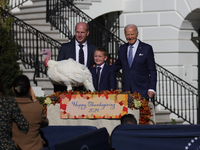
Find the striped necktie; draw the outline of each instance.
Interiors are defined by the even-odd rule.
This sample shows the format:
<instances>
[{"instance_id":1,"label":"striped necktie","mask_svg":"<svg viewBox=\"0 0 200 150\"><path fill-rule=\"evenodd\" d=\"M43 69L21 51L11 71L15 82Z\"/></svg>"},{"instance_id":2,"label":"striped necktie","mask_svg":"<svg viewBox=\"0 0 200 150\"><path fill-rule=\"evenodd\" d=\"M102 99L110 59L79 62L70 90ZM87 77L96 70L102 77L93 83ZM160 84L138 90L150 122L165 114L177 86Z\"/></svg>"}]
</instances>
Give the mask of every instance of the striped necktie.
<instances>
[{"instance_id":1,"label":"striped necktie","mask_svg":"<svg viewBox=\"0 0 200 150\"><path fill-rule=\"evenodd\" d=\"M79 63L84 65L84 58L83 45L79 44L80 49L79 52Z\"/></svg>"},{"instance_id":2,"label":"striped necktie","mask_svg":"<svg viewBox=\"0 0 200 150\"><path fill-rule=\"evenodd\" d=\"M130 68L132 66L133 58L133 46L131 44L129 51L129 56L128 60L129 66Z\"/></svg>"}]
</instances>

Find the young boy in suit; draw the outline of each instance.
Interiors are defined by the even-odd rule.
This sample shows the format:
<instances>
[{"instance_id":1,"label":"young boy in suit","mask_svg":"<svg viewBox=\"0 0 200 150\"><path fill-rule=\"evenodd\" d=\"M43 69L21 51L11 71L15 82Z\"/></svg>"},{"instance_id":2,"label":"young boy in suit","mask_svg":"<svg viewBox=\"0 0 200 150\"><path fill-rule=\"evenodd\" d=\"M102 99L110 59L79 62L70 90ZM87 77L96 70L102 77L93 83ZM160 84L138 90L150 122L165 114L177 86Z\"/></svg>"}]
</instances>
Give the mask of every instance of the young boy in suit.
<instances>
[{"instance_id":1,"label":"young boy in suit","mask_svg":"<svg viewBox=\"0 0 200 150\"><path fill-rule=\"evenodd\" d=\"M96 66L96 67L91 68L90 71L92 75L93 79L93 84L95 88L96 91L100 92L104 90L116 90L117 83L116 78L116 73L111 65L108 65L105 63L107 59L108 55L107 51L106 49L102 47L99 47L95 49L94 54L94 59Z\"/></svg>"}]
</instances>

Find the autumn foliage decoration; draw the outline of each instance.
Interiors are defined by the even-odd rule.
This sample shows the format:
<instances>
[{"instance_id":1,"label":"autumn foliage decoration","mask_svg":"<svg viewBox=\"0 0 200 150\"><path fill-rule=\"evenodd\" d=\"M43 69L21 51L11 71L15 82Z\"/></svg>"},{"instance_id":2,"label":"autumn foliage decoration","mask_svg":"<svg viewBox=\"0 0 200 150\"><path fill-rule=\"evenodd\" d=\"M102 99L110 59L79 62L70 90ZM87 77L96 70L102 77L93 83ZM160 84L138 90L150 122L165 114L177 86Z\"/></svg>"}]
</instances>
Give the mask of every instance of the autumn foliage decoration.
<instances>
[{"instance_id":1,"label":"autumn foliage decoration","mask_svg":"<svg viewBox=\"0 0 200 150\"><path fill-rule=\"evenodd\" d=\"M135 108L140 110L140 115L139 124L150 124L150 117L152 116L151 113L151 108L149 106L149 101L148 101L142 97L141 96L139 93L135 92L132 94L129 92L123 92L119 90L112 91L112 90L110 91L95 92L79 91L71 91L65 92L65 94L73 95L74 94L102 94L106 95L111 94L128 94L128 107L131 109ZM51 95L47 96L43 104L44 106L44 110L46 114L47 112L47 104L51 104L55 105L56 103L60 103L60 95L63 94L62 92L55 92Z\"/></svg>"},{"instance_id":2,"label":"autumn foliage decoration","mask_svg":"<svg viewBox=\"0 0 200 150\"><path fill-rule=\"evenodd\" d=\"M133 94L129 94L128 101L128 107L132 109L135 108L137 109L137 107L140 111L140 115L139 124L150 124L150 117L152 116L151 113L151 108L149 106L149 101L148 101L142 97L141 96L139 93L135 92ZM141 102L141 104L139 108L135 105L139 102ZM134 100L137 100L137 103L134 103Z\"/></svg>"}]
</instances>

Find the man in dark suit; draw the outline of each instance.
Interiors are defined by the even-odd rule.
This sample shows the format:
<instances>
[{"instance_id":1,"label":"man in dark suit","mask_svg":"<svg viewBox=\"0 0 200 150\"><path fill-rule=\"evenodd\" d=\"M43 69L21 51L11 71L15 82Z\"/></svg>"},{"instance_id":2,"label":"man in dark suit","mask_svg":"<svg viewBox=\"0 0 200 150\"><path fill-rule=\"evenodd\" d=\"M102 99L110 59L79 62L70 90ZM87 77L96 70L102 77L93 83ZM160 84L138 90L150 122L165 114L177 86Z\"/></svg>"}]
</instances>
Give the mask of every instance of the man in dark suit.
<instances>
[{"instance_id":1,"label":"man in dark suit","mask_svg":"<svg viewBox=\"0 0 200 150\"><path fill-rule=\"evenodd\" d=\"M155 64L154 55L153 51L152 46L148 45L149 44L144 43L137 39L138 35L138 30L136 25L132 24L126 26L124 30L125 32L125 36L128 42L120 47L118 57L115 64L114 63L114 67L118 72L121 68L122 70L123 75L122 84L122 91L131 91L131 93L136 92L141 94L141 96L148 100L148 99L153 97L156 91L157 75Z\"/></svg>"},{"instance_id":2,"label":"man in dark suit","mask_svg":"<svg viewBox=\"0 0 200 150\"><path fill-rule=\"evenodd\" d=\"M94 65L94 50L97 47L87 42L87 37L89 34L89 25L83 22L80 22L76 24L75 31L75 40L70 41L72 42L62 44L60 49L59 54L57 59L58 61L63 60L70 58L71 58L84 65L90 68ZM67 90L66 89L66 86L56 85L54 85L54 92ZM83 90L83 87L79 88L74 90Z\"/></svg>"},{"instance_id":3,"label":"man in dark suit","mask_svg":"<svg viewBox=\"0 0 200 150\"><path fill-rule=\"evenodd\" d=\"M107 51L106 49L102 47L99 47L95 49L94 56L94 60L96 64L96 67L91 68L90 71L92 75L93 79L93 84L95 88L96 91L100 92L104 90L116 90L116 83L117 85L116 77L116 73L112 66L108 65L106 65L107 55ZM98 71L99 69L99 73Z\"/></svg>"}]
</instances>

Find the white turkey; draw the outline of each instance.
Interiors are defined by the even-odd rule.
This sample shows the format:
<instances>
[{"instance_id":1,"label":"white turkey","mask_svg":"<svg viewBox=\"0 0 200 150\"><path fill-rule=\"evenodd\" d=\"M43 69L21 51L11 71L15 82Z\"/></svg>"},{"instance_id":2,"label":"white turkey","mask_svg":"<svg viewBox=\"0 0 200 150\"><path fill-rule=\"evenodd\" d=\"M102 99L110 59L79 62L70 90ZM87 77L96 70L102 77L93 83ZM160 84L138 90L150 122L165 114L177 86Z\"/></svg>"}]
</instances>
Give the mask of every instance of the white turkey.
<instances>
[{"instance_id":1,"label":"white turkey","mask_svg":"<svg viewBox=\"0 0 200 150\"><path fill-rule=\"evenodd\" d=\"M45 49L41 51L40 54L42 54L44 58L45 64L48 67L47 74L51 81L56 84L62 85L66 85L67 87L67 91L72 90L72 87L75 87L83 85L86 89L87 90L92 92L95 91L93 84L92 77L91 73L90 72L87 67L81 64L70 58L68 60L64 60L60 61L49 60L51 56L51 52L49 49Z\"/></svg>"}]
</instances>

